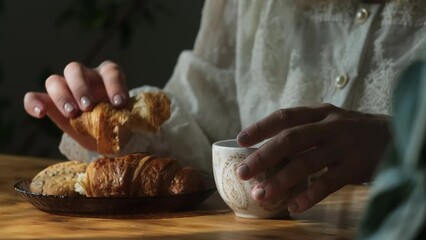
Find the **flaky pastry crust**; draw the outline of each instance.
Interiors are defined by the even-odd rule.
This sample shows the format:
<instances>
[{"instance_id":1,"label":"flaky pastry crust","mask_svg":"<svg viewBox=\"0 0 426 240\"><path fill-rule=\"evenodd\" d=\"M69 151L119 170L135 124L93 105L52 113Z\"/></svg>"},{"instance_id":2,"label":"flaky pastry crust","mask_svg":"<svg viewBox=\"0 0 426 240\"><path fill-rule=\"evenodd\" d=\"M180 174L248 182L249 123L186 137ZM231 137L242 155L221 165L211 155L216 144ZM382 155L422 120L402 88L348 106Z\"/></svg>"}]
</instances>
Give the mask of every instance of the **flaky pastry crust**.
<instances>
[{"instance_id":1,"label":"flaky pastry crust","mask_svg":"<svg viewBox=\"0 0 426 240\"><path fill-rule=\"evenodd\" d=\"M114 107L108 103L100 103L90 111L84 112L78 117L70 120L71 126L79 133L93 137L97 143L97 151L101 154L105 155L116 154L120 152L120 131L144 131L150 133L158 132L161 126L170 116L170 107L171 101L164 92L144 92L130 99L128 107L119 109Z\"/></svg>"}]
</instances>

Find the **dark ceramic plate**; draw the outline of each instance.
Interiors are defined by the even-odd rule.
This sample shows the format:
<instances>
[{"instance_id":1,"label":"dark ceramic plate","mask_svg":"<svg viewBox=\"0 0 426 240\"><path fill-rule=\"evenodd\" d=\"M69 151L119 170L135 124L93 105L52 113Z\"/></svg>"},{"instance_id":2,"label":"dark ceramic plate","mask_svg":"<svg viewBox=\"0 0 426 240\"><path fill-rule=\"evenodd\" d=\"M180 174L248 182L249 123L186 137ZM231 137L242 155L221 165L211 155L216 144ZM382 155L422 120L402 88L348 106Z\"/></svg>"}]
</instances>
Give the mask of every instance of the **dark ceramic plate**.
<instances>
[{"instance_id":1,"label":"dark ceramic plate","mask_svg":"<svg viewBox=\"0 0 426 240\"><path fill-rule=\"evenodd\" d=\"M16 183L14 186L15 190L20 193L23 198L39 209L50 213L68 215L113 215L120 214L122 215L148 213L167 212L183 210L193 208L211 196L216 190L213 184L204 190L195 193L167 196L145 197L117 197L111 198L99 197L72 197L45 195L30 192L29 188L31 180L27 179Z\"/></svg>"}]
</instances>

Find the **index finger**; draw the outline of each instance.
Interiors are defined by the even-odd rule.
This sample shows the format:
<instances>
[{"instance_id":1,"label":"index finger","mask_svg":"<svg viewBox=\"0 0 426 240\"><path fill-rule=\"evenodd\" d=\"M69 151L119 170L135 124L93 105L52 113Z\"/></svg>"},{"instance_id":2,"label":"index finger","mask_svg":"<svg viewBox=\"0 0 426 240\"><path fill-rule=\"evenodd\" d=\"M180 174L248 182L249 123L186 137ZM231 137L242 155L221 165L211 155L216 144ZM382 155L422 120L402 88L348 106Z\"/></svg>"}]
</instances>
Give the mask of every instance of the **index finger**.
<instances>
[{"instance_id":1,"label":"index finger","mask_svg":"<svg viewBox=\"0 0 426 240\"><path fill-rule=\"evenodd\" d=\"M284 130L296 126L320 121L324 119L329 113L336 108L330 104L321 104L320 106L314 107L298 107L278 110L259 121L241 131L237 137L238 142L241 146L248 147L256 144L264 140L272 137Z\"/></svg>"}]
</instances>

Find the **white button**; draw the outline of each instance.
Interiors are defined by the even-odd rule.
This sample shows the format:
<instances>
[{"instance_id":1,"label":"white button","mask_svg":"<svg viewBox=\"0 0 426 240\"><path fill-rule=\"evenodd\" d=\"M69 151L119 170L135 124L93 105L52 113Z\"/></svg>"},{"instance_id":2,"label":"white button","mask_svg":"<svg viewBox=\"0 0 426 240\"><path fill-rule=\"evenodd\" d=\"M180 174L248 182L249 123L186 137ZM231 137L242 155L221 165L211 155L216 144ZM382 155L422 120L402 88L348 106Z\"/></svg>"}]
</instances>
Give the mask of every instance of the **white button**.
<instances>
[{"instance_id":1,"label":"white button","mask_svg":"<svg viewBox=\"0 0 426 240\"><path fill-rule=\"evenodd\" d=\"M348 76L345 74L344 73L343 75L336 77L335 81L335 85L336 87L341 89L344 88L348 81Z\"/></svg>"},{"instance_id":2,"label":"white button","mask_svg":"<svg viewBox=\"0 0 426 240\"><path fill-rule=\"evenodd\" d=\"M367 20L369 16L369 11L364 8L360 8L362 9L359 9L356 15L356 22L360 24L365 23Z\"/></svg>"}]
</instances>

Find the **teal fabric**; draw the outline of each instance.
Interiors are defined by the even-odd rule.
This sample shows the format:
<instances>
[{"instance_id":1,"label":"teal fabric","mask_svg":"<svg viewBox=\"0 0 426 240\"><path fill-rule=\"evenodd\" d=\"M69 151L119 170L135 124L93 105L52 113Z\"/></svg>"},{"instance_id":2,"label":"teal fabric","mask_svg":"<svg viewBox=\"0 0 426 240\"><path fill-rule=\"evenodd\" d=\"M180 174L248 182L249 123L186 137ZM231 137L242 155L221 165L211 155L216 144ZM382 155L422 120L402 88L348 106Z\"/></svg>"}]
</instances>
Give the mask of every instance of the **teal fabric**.
<instances>
[{"instance_id":1,"label":"teal fabric","mask_svg":"<svg viewBox=\"0 0 426 240\"><path fill-rule=\"evenodd\" d=\"M426 239L426 144L426 61L421 61L412 65L402 76L396 89L394 97L394 116L391 124L394 137L393 141L375 177L370 194L370 198L358 232L357 239L370 240L384 239L389 240L399 240Z\"/></svg>"}]
</instances>

